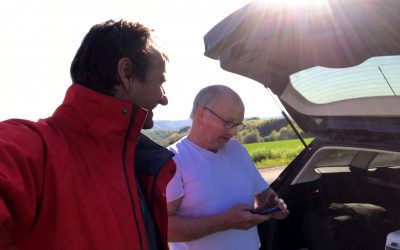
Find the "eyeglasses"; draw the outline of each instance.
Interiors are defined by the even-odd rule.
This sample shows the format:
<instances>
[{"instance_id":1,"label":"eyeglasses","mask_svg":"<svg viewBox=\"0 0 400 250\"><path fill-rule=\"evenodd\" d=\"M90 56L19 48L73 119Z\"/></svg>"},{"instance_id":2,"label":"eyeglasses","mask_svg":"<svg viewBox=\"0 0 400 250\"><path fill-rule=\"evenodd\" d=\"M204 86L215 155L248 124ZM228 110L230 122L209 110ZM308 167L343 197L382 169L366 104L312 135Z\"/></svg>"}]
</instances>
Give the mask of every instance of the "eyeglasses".
<instances>
[{"instance_id":1,"label":"eyeglasses","mask_svg":"<svg viewBox=\"0 0 400 250\"><path fill-rule=\"evenodd\" d=\"M212 110L206 107L203 107L203 109L207 110L222 121L223 121L224 125L223 128L224 126L225 131L228 131L232 129L232 128L236 128L236 130L240 130L246 127L243 123L235 123L231 121L227 121L224 119L219 115Z\"/></svg>"}]
</instances>

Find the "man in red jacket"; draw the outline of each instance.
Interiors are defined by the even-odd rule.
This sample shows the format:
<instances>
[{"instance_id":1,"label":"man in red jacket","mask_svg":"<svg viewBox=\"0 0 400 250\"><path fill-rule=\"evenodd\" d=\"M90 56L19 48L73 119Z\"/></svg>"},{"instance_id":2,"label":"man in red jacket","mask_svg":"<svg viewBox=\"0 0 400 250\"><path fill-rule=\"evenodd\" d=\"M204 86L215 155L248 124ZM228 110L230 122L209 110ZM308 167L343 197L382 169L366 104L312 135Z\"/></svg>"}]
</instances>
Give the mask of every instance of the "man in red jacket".
<instances>
[{"instance_id":1,"label":"man in red jacket","mask_svg":"<svg viewBox=\"0 0 400 250\"><path fill-rule=\"evenodd\" d=\"M167 249L167 214L165 196L166 185L175 173L175 165L171 159L172 153L156 144L140 133L141 129L153 127L152 111L158 104L167 105L167 100L162 85L165 80L167 57L156 45L151 36L151 30L138 23L111 20L92 27L84 39L72 62L71 69L72 84L67 91L64 100L51 117L34 122L20 119L7 120L0 123L0 249L108 249Z\"/></svg>"}]
</instances>

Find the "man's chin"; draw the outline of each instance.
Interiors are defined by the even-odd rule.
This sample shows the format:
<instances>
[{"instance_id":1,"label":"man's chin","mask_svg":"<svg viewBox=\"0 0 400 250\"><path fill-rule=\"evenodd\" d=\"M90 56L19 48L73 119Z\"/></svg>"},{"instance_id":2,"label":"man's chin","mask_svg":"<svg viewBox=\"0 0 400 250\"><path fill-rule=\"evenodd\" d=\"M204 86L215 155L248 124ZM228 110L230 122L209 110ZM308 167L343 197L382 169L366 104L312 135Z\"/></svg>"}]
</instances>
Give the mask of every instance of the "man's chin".
<instances>
[{"instance_id":1,"label":"man's chin","mask_svg":"<svg viewBox=\"0 0 400 250\"><path fill-rule=\"evenodd\" d=\"M146 120L145 120L143 125L143 129L151 129L154 125L153 118L153 114L150 110L147 115Z\"/></svg>"},{"instance_id":2,"label":"man's chin","mask_svg":"<svg viewBox=\"0 0 400 250\"><path fill-rule=\"evenodd\" d=\"M221 138L221 140L219 140L217 145L216 146L217 150L221 149L222 148L229 142L230 138Z\"/></svg>"},{"instance_id":3,"label":"man's chin","mask_svg":"<svg viewBox=\"0 0 400 250\"><path fill-rule=\"evenodd\" d=\"M153 120L147 120L144 122L143 129L151 129L154 125L154 124Z\"/></svg>"}]
</instances>

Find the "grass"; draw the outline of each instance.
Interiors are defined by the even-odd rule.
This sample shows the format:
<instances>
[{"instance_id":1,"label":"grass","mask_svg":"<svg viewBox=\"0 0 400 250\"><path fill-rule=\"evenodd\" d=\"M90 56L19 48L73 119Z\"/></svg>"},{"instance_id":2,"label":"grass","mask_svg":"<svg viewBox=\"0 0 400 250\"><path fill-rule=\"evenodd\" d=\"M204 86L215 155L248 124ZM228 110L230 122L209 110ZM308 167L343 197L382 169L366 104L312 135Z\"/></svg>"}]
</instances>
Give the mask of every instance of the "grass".
<instances>
[{"instance_id":1,"label":"grass","mask_svg":"<svg viewBox=\"0 0 400 250\"><path fill-rule=\"evenodd\" d=\"M289 164L304 148L300 140L296 139L292 140L286 140L266 142L247 144L244 145L248 151L251 157L259 169L264 168L280 166L285 166ZM314 139L312 138L308 138L304 140L308 144Z\"/></svg>"}]
</instances>

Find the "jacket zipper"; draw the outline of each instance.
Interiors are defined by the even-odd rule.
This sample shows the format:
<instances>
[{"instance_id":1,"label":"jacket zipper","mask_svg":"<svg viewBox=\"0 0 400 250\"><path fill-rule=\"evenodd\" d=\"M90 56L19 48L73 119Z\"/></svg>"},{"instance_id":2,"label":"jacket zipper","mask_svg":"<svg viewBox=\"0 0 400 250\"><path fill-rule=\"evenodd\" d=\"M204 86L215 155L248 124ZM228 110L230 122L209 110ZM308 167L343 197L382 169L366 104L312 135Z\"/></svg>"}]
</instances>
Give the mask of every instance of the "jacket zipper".
<instances>
[{"instance_id":1,"label":"jacket zipper","mask_svg":"<svg viewBox=\"0 0 400 250\"><path fill-rule=\"evenodd\" d=\"M133 104L132 111L128 126L127 131L125 135L122 153L122 159L124 175L129 195L132 209L135 220L135 223L137 231L140 244L140 249L143 249L142 235L141 234L140 227L138 223L138 218L135 207L133 196L129 182L129 178L128 173L126 161L126 153L128 141L131 130L132 124L133 124L137 109Z\"/></svg>"}]
</instances>

